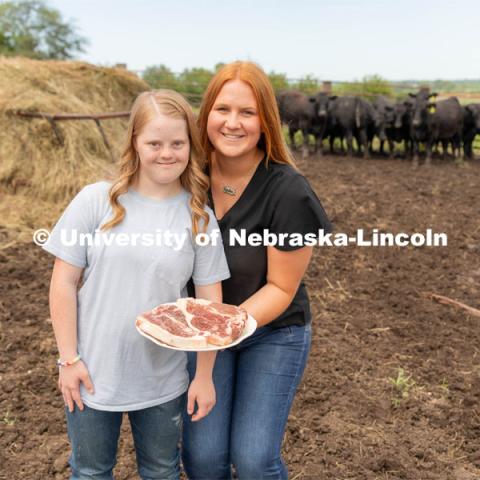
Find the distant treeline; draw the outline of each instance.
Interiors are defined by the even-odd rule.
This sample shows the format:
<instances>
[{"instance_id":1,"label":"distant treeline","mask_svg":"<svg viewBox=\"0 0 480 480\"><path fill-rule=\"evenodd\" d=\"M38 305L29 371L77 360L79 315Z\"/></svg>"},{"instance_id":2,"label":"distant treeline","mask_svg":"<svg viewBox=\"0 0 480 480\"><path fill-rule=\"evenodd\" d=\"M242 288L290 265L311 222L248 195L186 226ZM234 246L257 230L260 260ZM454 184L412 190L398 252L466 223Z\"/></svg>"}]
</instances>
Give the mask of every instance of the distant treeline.
<instances>
[{"instance_id":1,"label":"distant treeline","mask_svg":"<svg viewBox=\"0 0 480 480\"><path fill-rule=\"evenodd\" d=\"M445 92L462 92L469 93L480 92L480 81L466 80L445 81L441 80L427 81L410 80L398 82L389 81L378 75L372 75L355 82L332 82L331 87L332 94L343 95L359 95L370 99L379 94L395 99L405 97L409 91L417 91L420 87L427 86L433 91L440 93ZM213 75L224 64L220 63L212 70L201 67L187 68L180 72L174 72L164 65L151 66L143 71L143 79L153 88L167 88L174 89L182 93L194 104L198 104L207 85ZM323 82L312 75L307 75L297 79L291 79L285 74L271 71L268 75L273 86L276 91L285 90L298 90L307 94L313 94L324 89Z\"/></svg>"},{"instance_id":2,"label":"distant treeline","mask_svg":"<svg viewBox=\"0 0 480 480\"><path fill-rule=\"evenodd\" d=\"M407 88L412 85L422 85L424 84L429 85L432 91L445 92L479 93L480 93L480 80L472 80L467 79L463 80L438 80L430 81L408 80L396 82L392 83L399 88Z\"/></svg>"}]
</instances>

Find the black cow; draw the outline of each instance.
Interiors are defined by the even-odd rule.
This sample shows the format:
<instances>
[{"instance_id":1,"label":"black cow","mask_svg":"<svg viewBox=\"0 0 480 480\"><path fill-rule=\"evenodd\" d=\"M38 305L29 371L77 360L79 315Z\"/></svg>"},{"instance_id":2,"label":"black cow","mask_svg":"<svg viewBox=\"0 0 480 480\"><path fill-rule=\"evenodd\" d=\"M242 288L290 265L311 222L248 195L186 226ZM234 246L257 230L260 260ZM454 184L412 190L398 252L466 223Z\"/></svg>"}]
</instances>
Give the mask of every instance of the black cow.
<instances>
[{"instance_id":1,"label":"black cow","mask_svg":"<svg viewBox=\"0 0 480 480\"><path fill-rule=\"evenodd\" d=\"M464 118L462 139L463 141L463 146L464 154L465 158L472 159L474 158L473 151L473 142L477 134L480 134L480 104L470 104L463 107Z\"/></svg>"},{"instance_id":2,"label":"black cow","mask_svg":"<svg viewBox=\"0 0 480 480\"><path fill-rule=\"evenodd\" d=\"M331 103L329 111L331 120L329 132L330 138L340 137L342 141L342 152L343 150L343 138L346 138L348 155L353 156L353 138L356 137L359 147L359 151L361 152L360 144L364 147L364 155L368 157L368 144L371 127L373 120L372 113L373 107L367 102L357 97L351 96L339 96Z\"/></svg>"},{"instance_id":3,"label":"black cow","mask_svg":"<svg viewBox=\"0 0 480 480\"><path fill-rule=\"evenodd\" d=\"M410 94L414 101L412 109L411 126L410 134L413 142L413 165L418 166L419 143L425 143L426 149L426 165L430 165L431 159L432 146L441 140L444 153L445 154L449 142L452 142L454 155L456 159L459 154L463 128L463 112L460 103L456 97L451 97L445 100L431 103L430 98L437 95L433 94L418 95Z\"/></svg>"},{"instance_id":4,"label":"black cow","mask_svg":"<svg viewBox=\"0 0 480 480\"><path fill-rule=\"evenodd\" d=\"M393 141L394 132L392 131L395 118L394 103L383 95L379 95L373 100L372 104L374 108L374 117L375 133L378 137L380 141L380 154L384 155L384 145L385 141L388 141L389 147L389 154L391 158L393 155L393 150L394 146Z\"/></svg>"},{"instance_id":5,"label":"black cow","mask_svg":"<svg viewBox=\"0 0 480 480\"><path fill-rule=\"evenodd\" d=\"M406 155L412 155L412 143L410 137L411 114L413 105L412 100L406 99L408 100L396 102L394 105L393 117L394 117L393 127L388 130L388 138L395 142L399 143L404 142L404 150ZM389 155L393 156L394 152L394 144Z\"/></svg>"},{"instance_id":6,"label":"black cow","mask_svg":"<svg viewBox=\"0 0 480 480\"><path fill-rule=\"evenodd\" d=\"M370 153L371 147L376 129L375 125L376 113L374 108L369 101L359 97L356 98L355 115L355 136L357 141L359 152L362 155L362 149L364 158L368 158Z\"/></svg>"},{"instance_id":7,"label":"black cow","mask_svg":"<svg viewBox=\"0 0 480 480\"><path fill-rule=\"evenodd\" d=\"M343 138L346 137L348 154L351 156L353 153L353 139L355 128L355 114L356 98L352 96L339 96L331 103L329 112L330 114L330 129L329 134L330 138L340 137L342 140L342 151L343 149Z\"/></svg>"},{"instance_id":8,"label":"black cow","mask_svg":"<svg viewBox=\"0 0 480 480\"><path fill-rule=\"evenodd\" d=\"M320 154L323 153L322 145L325 138L329 137L330 143L330 152L333 153L333 145L335 134L332 121L331 110L333 104L337 97L323 92L321 92L313 96L309 97L309 100L312 104L314 108L313 133L316 140L316 149Z\"/></svg>"},{"instance_id":9,"label":"black cow","mask_svg":"<svg viewBox=\"0 0 480 480\"><path fill-rule=\"evenodd\" d=\"M308 138L310 133L313 133L313 122L315 111L313 103L309 101L309 97L302 92L294 91L285 91L277 93L277 100L280 116L283 123L287 124L288 128L288 133L292 150L296 149L294 138L294 134L301 129L303 136L303 148L302 155L305 159L308 155Z\"/></svg>"}]
</instances>

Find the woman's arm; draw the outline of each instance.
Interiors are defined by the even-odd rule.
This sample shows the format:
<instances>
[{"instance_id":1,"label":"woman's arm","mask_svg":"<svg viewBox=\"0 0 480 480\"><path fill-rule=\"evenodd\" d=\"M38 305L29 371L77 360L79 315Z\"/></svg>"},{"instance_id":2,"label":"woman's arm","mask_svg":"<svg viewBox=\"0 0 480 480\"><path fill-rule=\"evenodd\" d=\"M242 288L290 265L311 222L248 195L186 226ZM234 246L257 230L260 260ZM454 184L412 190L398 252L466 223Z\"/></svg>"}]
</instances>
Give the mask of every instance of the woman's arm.
<instances>
[{"instance_id":1,"label":"woman's arm","mask_svg":"<svg viewBox=\"0 0 480 480\"><path fill-rule=\"evenodd\" d=\"M192 417L192 421L197 421L206 416L214 406L216 401L215 390L212 377L213 369L216 357L216 351L198 352L197 357L195 376L190 385L188 392L188 396L187 411L189 415L193 414L196 402L198 406L197 412ZM204 286L196 285L195 288L196 298L200 298L216 302L222 302L222 295L221 282Z\"/></svg>"},{"instance_id":2,"label":"woman's arm","mask_svg":"<svg viewBox=\"0 0 480 480\"><path fill-rule=\"evenodd\" d=\"M56 258L51 279L49 300L51 318L61 361L69 361L77 357L77 290L83 269L75 266ZM81 360L72 365L60 367L59 378L59 387L62 393L64 400L70 411L74 410L74 401L80 410L84 409L79 390L80 382L84 383L89 392L93 394L93 386L85 365Z\"/></svg>"},{"instance_id":3,"label":"woman's arm","mask_svg":"<svg viewBox=\"0 0 480 480\"><path fill-rule=\"evenodd\" d=\"M257 321L258 327L262 327L274 320L286 310L292 301L309 264L313 251L313 247L305 247L292 251L281 251L270 245L267 249L267 283L240 306L246 309Z\"/></svg>"}]
</instances>

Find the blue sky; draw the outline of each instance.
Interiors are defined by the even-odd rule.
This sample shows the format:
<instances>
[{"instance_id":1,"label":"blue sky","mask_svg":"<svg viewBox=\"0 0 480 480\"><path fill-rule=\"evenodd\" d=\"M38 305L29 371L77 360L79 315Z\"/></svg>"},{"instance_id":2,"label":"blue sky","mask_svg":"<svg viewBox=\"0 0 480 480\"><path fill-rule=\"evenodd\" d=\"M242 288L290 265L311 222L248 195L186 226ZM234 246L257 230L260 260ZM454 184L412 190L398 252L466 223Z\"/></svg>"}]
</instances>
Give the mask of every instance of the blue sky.
<instances>
[{"instance_id":1,"label":"blue sky","mask_svg":"<svg viewBox=\"0 0 480 480\"><path fill-rule=\"evenodd\" d=\"M413 79L441 79L480 78L480 1L468 0L449 1L445 0L406 0L402 1L354 0L236 0L175 1L171 0L50 0L48 4L60 10L65 19L74 20L79 32L91 41L81 58L90 62L106 65L125 62L132 71L163 63L175 71L196 66L211 68L217 63L243 59L256 60L265 70L286 73L291 79L310 74L324 80L355 80L367 75L378 74L390 80Z\"/></svg>"}]
</instances>

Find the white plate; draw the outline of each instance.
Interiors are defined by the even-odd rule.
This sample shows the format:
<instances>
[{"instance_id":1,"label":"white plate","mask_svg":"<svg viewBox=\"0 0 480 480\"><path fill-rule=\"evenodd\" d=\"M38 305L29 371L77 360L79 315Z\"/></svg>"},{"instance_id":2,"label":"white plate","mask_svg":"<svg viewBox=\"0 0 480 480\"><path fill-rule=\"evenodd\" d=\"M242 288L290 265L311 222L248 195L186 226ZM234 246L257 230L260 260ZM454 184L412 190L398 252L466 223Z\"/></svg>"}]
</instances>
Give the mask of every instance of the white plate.
<instances>
[{"instance_id":1,"label":"white plate","mask_svg":"<svg viewBox=\"0 0 480 480\"><path fill-rule=\"evenodd\" d=\"M181 347L172 346L162 342L159 340L144 332L136 325L137 330L141 335L162 347L174 350L183 351L212 351L223 350L231 347L238 344L248 337L252 335L255 331L257 327L257 323L255 319L249 314L243 331L241 335L233 342L227 345L218 346L216 345L210 345L206 347L202 348L194 347L193 348Z\"/></svg>"}]
</instances>

